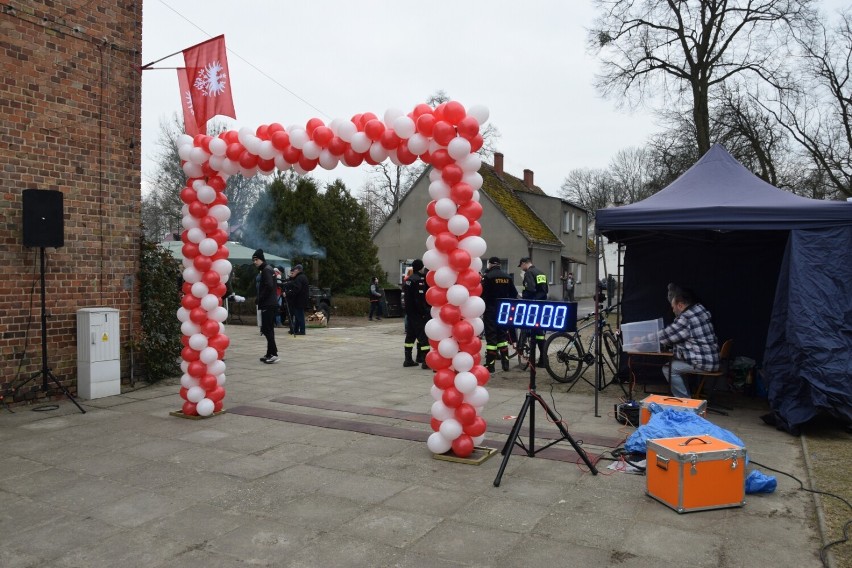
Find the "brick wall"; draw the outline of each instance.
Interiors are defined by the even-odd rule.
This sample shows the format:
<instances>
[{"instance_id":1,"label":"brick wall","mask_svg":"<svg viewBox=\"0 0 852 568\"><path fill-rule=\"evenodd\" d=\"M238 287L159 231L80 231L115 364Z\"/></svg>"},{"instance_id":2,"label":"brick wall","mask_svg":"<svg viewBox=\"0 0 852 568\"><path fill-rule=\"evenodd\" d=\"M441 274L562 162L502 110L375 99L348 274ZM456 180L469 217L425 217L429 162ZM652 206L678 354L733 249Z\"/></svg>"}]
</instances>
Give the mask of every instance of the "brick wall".
<instances>
[{"instance_id":1,"label":"brick wall","mask_svg":"<svg viewBox=\"0 0 852 568\"><path fill-rule=\"evenodd\" d=\"M0 0L0 201L0 389L10 402L10 390L41 369L41 317L38 249L22 246L22 190L29 188L60 190L64 195L65 247L46 250L46 280L49 364L54 373L73 393L76 389L76 311L83 307L106 306L121 310L122 376L129 375L129 340L139 328L138 287L138 241L140 233L140 121L141 77L136 68L140 65L142 0ZM46 393L29 388L42 386L40 377L18 393L43 398ZM134 290L124 290L124 276L134 276Z\"/></svg>"}]
</instances>

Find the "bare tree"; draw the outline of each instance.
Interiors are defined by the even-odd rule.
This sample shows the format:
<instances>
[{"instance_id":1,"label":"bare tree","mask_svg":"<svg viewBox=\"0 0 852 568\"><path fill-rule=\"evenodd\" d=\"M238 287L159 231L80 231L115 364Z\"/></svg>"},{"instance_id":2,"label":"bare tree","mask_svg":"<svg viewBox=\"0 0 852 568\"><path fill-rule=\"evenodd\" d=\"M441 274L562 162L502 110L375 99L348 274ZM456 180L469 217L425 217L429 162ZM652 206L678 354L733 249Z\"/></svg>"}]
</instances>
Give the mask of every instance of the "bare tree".
<instances>
[{"instance_id":1,"label":"bare tree","mask_svg":"<svg viewBox=\"0 0 852 568\"><path fill-rule=\"evenodd\" d=\"M589 32L589 47L601 57L602 71L597 80L597 86L604 95L631 96L635 102L646 101L656 95L690 109L698 155L703 155L711 147L711 98L713 91L736 76L751 75L774 84L783 59L783 50L790 25L796 25L812 16L810 0L594 0L601 12Z\"/></svg>"},{"instance_id":2,"label":"bare tree","mask_svg":"<svg viewBox=\"0 0 852 568\"><path fill-rule=\"evenodd\" d=\"M605 170L583 168L570 171L560 189L560 197L589 211L592 218L598 209L604 208L615 202L611 178Z\"/></svg>"}]
</instances>

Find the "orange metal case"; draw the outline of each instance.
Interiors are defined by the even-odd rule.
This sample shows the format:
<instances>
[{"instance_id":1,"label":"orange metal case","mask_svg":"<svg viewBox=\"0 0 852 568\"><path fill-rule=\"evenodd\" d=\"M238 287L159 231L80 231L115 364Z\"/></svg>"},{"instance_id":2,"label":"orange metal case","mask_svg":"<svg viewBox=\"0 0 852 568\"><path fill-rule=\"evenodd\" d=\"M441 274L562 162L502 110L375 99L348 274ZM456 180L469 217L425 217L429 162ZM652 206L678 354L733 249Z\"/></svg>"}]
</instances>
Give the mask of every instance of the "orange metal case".
<instances>
[{"instance_id":1,"label":"orange metal case","mask_svg":"<svg viewBox=\"0 0 852 568\"><path fill-rule=\"evenodd\" d=\"M708 435L649 440L647 446L646 493L679 513L722 508L744 506L746 449Z\"/></svg>"},{"instance_id":2,"label":"orange metal case","mask_svg":"<svg viewBox=\"0 0 852 568\"><path fill-rule=\"evenodd\" d=\"M667 407L682 411L692 412L706 419L707 400L680 398L663 395L651 395L640 401L640 425L646 424L650 419L651 413L648 407L652 403L656 403L663 407Z\"/></svg>"}]
</instances>

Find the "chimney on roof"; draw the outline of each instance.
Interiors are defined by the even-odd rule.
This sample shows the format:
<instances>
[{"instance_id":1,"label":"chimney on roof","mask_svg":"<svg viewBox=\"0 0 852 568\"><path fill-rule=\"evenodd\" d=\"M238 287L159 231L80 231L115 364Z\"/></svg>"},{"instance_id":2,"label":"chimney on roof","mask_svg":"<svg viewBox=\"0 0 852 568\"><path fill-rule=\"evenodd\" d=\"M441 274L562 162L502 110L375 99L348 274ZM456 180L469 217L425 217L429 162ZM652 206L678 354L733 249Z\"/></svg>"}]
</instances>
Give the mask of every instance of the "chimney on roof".
<instances>
[{"instance_id":1,"label":"chimney on roof","mask_svg":"<svg viewBox=\"0 0 852 568\"><path fill-rule=\"evenodd\" d=\"M494 169L498 175L503 175L503 158L504 158L503 154L499 152L495 152L493 155L494 161Z\"/></svg>"},{"instance_id":2,"label":"chimney on roof","mask_svg":"<svg viewBox=\"0 0 852 568\"><path fill-rule=\"evenodd\" d=\"M532 189L534 185L533 180L534 174L532 170L528 169L523 169L524 177L524 185L528 188Z\"/></svg>"}]
</instances>

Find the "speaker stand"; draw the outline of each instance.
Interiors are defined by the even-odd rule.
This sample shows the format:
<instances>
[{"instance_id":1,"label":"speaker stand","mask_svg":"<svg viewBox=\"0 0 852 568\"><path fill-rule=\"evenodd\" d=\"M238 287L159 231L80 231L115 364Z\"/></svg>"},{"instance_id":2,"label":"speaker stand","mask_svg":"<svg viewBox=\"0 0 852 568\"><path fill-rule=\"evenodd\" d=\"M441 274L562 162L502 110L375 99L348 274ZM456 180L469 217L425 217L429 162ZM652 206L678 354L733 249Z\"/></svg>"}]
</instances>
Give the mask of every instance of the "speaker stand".
<instances>
[{"instance_id":1,"label":"speaker stand","mask_svg":"<svg viewBox=\"0 0 852 568\"><path fill-rule=\"evenodd\" d=\"M42 390L48 393L49 387L49 381L52 381L60 391L66 395L84 415L86 412L66 388L59 381L53 374L48 365L47 340L46 288L45 277L45 247L40 247L40 270L41 292L41 324L42 346L42 366L41 370L33 374L25 381L14 389L15 394L24 386L38 377L42 377Z\"/></svg>"}]
</instances>

